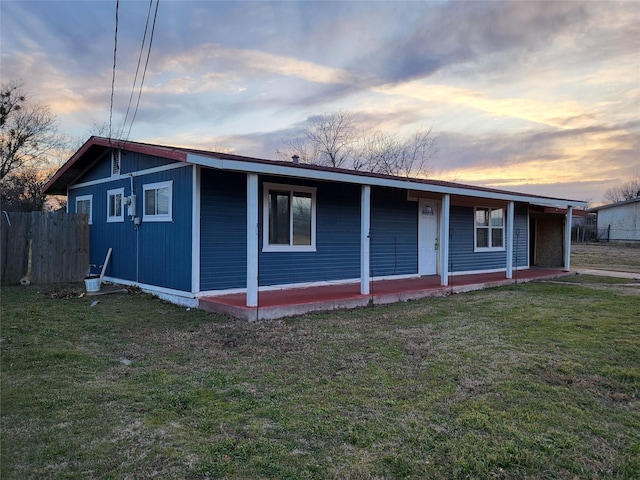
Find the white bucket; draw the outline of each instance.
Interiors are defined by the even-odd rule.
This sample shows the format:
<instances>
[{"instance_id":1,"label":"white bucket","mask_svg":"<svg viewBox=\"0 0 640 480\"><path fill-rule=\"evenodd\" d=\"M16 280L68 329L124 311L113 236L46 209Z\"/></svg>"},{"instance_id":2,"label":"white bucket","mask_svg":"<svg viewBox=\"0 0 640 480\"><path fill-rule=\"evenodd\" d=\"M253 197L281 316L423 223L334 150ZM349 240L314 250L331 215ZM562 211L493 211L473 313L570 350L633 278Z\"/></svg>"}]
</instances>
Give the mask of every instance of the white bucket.
<instances>
[{"instance_id":1,"label":"white bucket","mask_svg":"<svg viewBox=\"0 0 640 480\"><path fill-rule=\"evenodd\" d=\"M87 293L88 292L96 292L100 291L100 280L99 276L94 278L85 278L84 280Z\"/></svg>"}]
</instances>

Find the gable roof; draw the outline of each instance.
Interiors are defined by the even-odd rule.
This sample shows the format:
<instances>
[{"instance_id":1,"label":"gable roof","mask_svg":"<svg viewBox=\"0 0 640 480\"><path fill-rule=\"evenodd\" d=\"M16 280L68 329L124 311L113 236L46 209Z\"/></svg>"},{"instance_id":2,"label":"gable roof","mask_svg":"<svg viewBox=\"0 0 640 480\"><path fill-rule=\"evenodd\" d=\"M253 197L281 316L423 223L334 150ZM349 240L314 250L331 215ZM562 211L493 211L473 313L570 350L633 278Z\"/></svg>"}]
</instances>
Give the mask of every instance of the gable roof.
<instances>
[{"instance_id":1,"label":"gable roof","mask_svg":"<svg viewBox=\"0 0 640 480\"><path fill-rule=\"evenodd\" d=\"M217 169L260 174L270 174L298 178L332 181L375 186L385 186L410 190L486 198L508 201L519 201L548 206L586 206L586 202L574 200L533 195L510 191L431 179L407 178L345 169L256 158L224 153L119 140L92 136L54 175L43 188L44 194L66 195L68 187L74 184L81 175L114 149L118 149L151 155L176 161L189 163Z\"/></svg>"},{"instance_id":2,"label":"gable roof","mask_svg":"<svg viewBox=\"0 0 640 480\"><path fill-rule=\"evenodd\" d=\"M636 197L628 200L626 200L617 202L588 209L588 212L596 212L600 210L610 209L611 208L615 208L621 206L638 202L640 202L640 195Z\"/></svg>"}]
</instances>

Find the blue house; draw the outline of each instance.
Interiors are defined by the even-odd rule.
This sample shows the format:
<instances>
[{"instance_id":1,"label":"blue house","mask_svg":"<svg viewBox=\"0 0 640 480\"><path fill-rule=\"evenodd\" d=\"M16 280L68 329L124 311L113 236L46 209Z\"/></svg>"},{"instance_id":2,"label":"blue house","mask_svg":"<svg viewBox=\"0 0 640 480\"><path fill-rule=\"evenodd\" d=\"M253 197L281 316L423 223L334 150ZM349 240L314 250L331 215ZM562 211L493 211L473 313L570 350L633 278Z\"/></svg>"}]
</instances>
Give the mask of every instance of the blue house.
<instances>
[{"instance_id":1,"label":"blue house","mask_svg":"<svg viewBox=\"0 0 640 480\"><path fill-rule=\"evenodd\" d=\"M69 212L83 212L89 214L91 263L100 266L109 247L112 251L105 279L119 284L136 285L173 302L196 307L202 297L225 294L244 294L247 307L257 307L259 291L325 285L360 284L360 294L368 294L372 280L433 276L442 285L448 285L453 276L497 272L510 279L515 271L540 266L569 269L572 207L585 206L584 202L538 196L435 180L404 178L182 148L92 137L60 168L44 189L47 194L67 195Z\"/></svg>"}]
</instances>

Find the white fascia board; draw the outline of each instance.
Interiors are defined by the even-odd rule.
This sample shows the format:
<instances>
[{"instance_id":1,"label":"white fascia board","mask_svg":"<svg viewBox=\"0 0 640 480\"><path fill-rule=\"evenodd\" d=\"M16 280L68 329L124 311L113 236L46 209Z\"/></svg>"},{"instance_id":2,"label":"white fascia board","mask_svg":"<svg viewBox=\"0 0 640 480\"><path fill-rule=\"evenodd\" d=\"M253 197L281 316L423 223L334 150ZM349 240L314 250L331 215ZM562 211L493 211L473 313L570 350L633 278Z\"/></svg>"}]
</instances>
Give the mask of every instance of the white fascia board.
<instances>
[{"instance_id":1,"label":"white fascia board","mask_svg":"<svg viewBox=\"0 0 640 480\"><path fill-rule=\"evenodd\" d=\"M278 165L237 160L224 159L193 154L188 154L186 162L222 170L269 175L274 175L314 180L339 182L346 183L415 190L420 191L507 201L530 203L543 206L570 206L585 207L587 202L559 199L544 198L513 193L486 192L467 188L465 186L455 187L428 184L401 179L372 177L361 175L353 175L348 173L319 170L301 169L295 166Z\"/></svg>"}]
</instances>

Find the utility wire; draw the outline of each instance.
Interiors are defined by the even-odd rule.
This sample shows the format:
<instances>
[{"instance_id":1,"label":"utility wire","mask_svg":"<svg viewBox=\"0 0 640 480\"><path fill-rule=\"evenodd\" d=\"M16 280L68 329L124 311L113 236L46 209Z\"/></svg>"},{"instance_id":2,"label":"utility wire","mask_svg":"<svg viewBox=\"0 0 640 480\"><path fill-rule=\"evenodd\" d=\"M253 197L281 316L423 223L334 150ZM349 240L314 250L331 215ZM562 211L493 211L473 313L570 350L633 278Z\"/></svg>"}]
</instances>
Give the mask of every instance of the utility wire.
<instances>
[{"instance_id":1,"label":"utility wire","mask_svg":"<svg viewBox=\"0 0 640 480\"><path fill-rule=\"evenodd\" d=\"M144 82L148 65L150 55L153 41L158 10L160 0L156 0L156 5L152 27L150 37L146 60L141 81L139 91L136 107L130 124L126 139L128 139L134 122L136 117L140 101L140 99Z\"/></svg>"},{"instance_id":2,"label":"utility wire","mask_svg":"<svg viewBox=\"0 0 640 480\"><path fill-rule=\"evenodd\" d=\"M110 104L109 127L109 138L111 141L112 135L112 120L113 114L114 92L115 85L116 67L117 50L118 30L118 22L119 4L119 0L116 0L115 25L115 36L114 43L113 64L112 76L111 91Z\"/></svg>"},{"instance_id":3,"label":"utility wire","mask_svg":"<svg viewBox=\"0 0 640 480\"><path fill-rule=\"evenodd\" d=\"M144 50L149 23L153 1L154 0L149 0L149 7L142 41L134 79L132 86L130 97L125 115L125 119L123 123L123 131L126 126L135 89L140 68L142 55Z\"/></svg>"}]
</instances>

